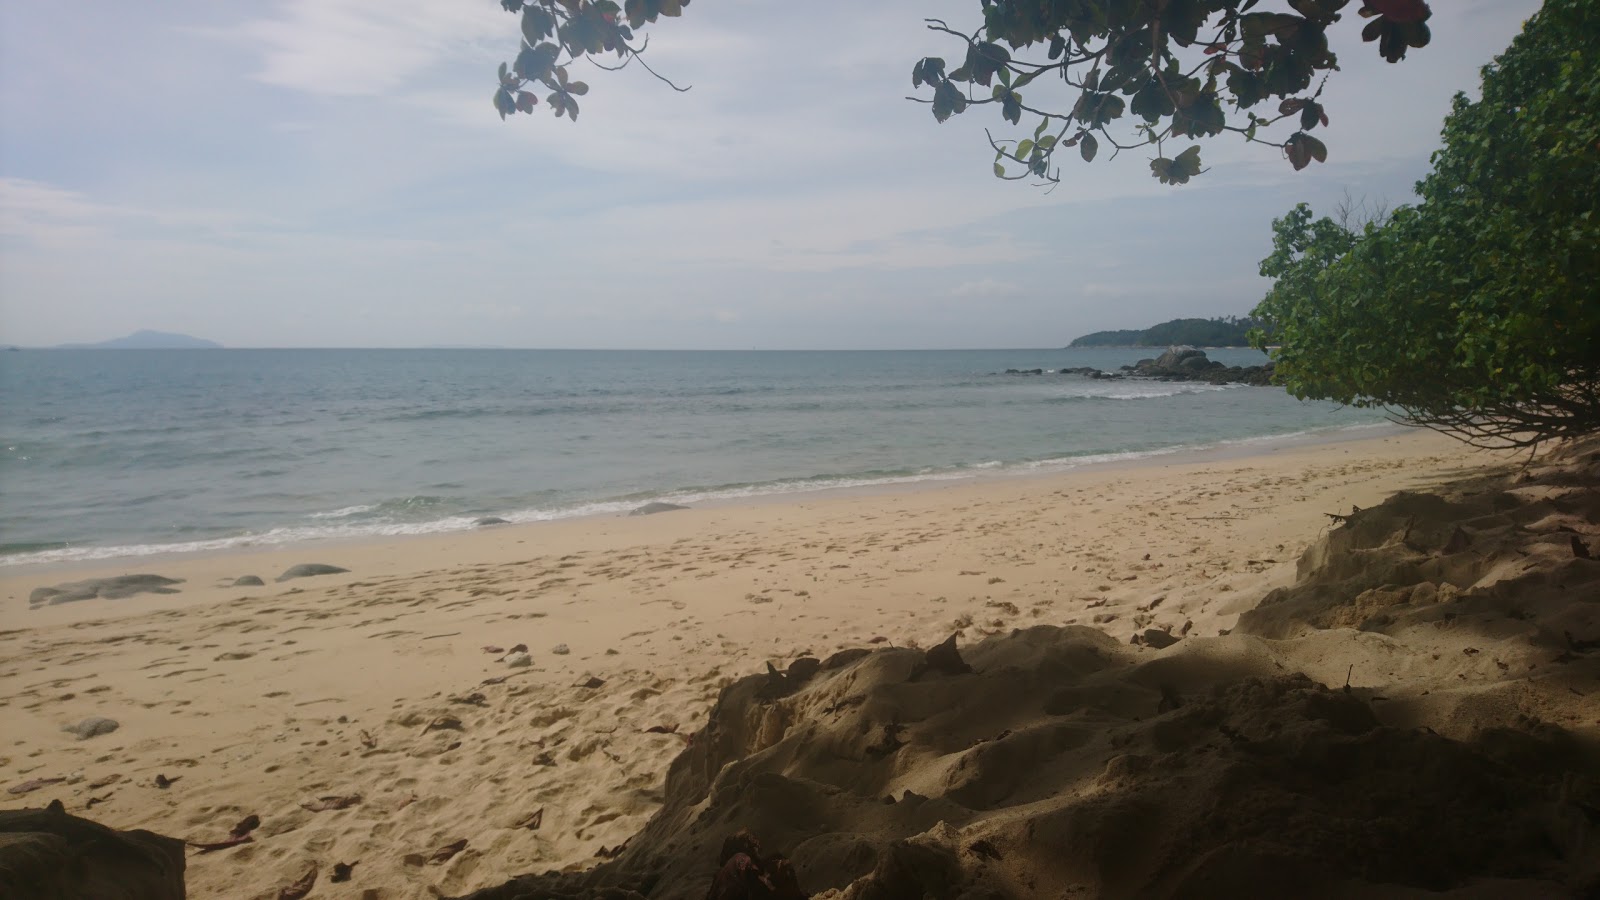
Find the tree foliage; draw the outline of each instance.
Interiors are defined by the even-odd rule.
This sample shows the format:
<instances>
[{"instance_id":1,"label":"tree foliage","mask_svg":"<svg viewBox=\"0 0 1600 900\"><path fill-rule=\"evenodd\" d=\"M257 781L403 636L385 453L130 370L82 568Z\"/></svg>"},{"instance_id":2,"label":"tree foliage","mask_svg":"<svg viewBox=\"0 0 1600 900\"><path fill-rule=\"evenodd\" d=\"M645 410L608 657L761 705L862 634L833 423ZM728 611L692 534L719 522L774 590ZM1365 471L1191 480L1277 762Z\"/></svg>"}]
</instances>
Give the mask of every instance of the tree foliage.
<instances>
[{"instance_id":1,"label":"tree foliage","mask_svg":"<svg viewBox=\"0 0 1600 900\"><path fill-rule=\"evenodd\" d=\"M995 155L994 171L998 178L1060 180L1056 153L1065 150L1090 163L1108 146L1111 156L1136 147L1152 148L1151 174L1165 184L1184 184L1203 171L1198 143L1170 146L1230 133L1279 148L1297 171L1327 158L1327 147L1312 131L1330 122L1320 98L1326 77L1339 66L1326 36L1353 0L1114 0L980 0L983 25L965 33L940 20L927 20L929 29L960 41L959 59L925 56L912 67L912 85L940 123L977 107L993 106L1012 127L1037 120L1028 137L988 140ZM554 115L576 118L586 83L568 80L568 66L580 59L616 58L618 68L642 59L645 43L635 46L636 32L661 18L681 15L686 0L500 0L505 10L522 16L522 46L514 64L502 64L493 104L502 117L534 110L540 101L530 88L542 84ZM1426 0L1354 0L1357 13L1368 21L1361 34L1391 63L1430 41Z\"/></svg>"},{"instance_id":2,"label":"tree foliage","mask_svg":"<svg viewBox=\"0 0 1600 900\"><path fill-rule=\"evenodd\" d=\"M539 84L550 90L544 101L558 118L565 116L576 122L580 109L576 98L588 94L588 84L570 78L568 66L585 57L602 69L619 69L635 61L649 70L642 57L649 39L634 47L635 31L663 17L678 17L691 0L626 0L625 6L609 0L499 0L504 9L521 17L520 51L512 64L501 63L493 103L502 119L519 112L532 113L540 102L532 88ZM608 67L594 60L613 54L620 62ZM676 90L684 90L657 76Z\"/></svg>"},{"instance_id":3,"label":"tree foliage","mask_svg":"<svg viewBox=\"0 0 1600 900\"><path fill-rule=\"evenodd\" d=\"M1261 263L1261 273L1277 281L1256 311L1269 325L1255 338L1259 347L1275 341L1278 375L1296 396L1392 408L1403 421L1434 427L1482 446L1521 446L1600 430L1600 78L1600 5L1590 0L1548 0L1506 52L1483 70L1482 99L1455 98L1431 172L1416 188L1421 202L1359 227L1325 218L1315 219L1304 203L1274 223L1274 253Z\"/></svg>"}]
</instances>

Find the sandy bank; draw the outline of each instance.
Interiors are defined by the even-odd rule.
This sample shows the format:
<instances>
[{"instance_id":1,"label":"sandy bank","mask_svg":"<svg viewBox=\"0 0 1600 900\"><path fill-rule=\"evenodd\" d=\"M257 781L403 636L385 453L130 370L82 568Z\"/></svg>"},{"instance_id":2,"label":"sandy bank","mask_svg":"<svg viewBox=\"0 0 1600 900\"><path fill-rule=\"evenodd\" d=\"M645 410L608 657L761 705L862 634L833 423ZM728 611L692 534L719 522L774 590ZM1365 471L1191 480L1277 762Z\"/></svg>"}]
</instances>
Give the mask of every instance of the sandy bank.
<instances>
[{"instance_id":1,"label":"sandy bank","mask_svg":"<svg viewBox=\"0 0 1600 900\"><path fill-rule=\"evenodd\" d=\"M1411 434L1240 458L968 483L893 494L833 497L526 526L376 544L168 559L136 568L184 580L180 592L29 608L28 595L40 585L131 571L127 564L8 574L0 585L0 705L13 743L0 753L0 778L8 788L36 778L68 779L7 800L38 806L53 798L116 827L143 827L197 841L219 839L249 813L263 819L252 843L190 858L192 896L271 896L314 864L357 863L350 886L395 898L464 893L527 871L590 866L639 831L662 806L665 774L726 683L776 664L862 646L926 647L961 629L967 642L1036 625L1087 625L1121 646L1150 627L1198 638L1228 630L1271 589L1294 581L1296 558L1331 525L1325 514L1372 506L1397 490L1428 488L1490 460L1429 434ZM274 584L278 572L304 561L338 564L351 572ZM118 731L81 741L59 728L95 714L118 720ZM1329 681L1346 660L1330 650L1311 676ZM533 665L514 669L503 660L514 645L526 644ZM265 587L224 587L246 573L264 577ZM319 809L318 797L358 797L340 809ZM464 838L466 848L435 861L434 853ZM351 895L324 883L313 896Z\"/></svg>"}]
</instances>

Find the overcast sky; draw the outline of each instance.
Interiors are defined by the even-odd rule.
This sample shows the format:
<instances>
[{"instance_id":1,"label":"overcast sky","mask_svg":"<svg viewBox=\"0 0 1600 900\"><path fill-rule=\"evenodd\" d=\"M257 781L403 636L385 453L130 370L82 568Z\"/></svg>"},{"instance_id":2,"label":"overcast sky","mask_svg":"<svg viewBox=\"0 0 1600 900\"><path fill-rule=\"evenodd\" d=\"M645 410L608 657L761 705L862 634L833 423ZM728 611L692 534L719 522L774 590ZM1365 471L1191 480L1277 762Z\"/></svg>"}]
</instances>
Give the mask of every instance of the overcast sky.
<instances>
[{"instance_id":1,"label":"overcast sky","mask_svg":"<svg viewBox=\"0 0 1600 900\"><path fill-rule=\"evenodd\" d=\"M896 348L1057 346L1088 330L1146 326L1173 316L1246 314L1266 289L1255 268L1270 246L1270 221L1303 199L1326 209L1345 193L1403 203L1426 169L1453 92L1477 87L1477 69L1502 50L1538 4L1532 0L1436 0L1432 45L1391 67L1360 41L1354 2L1332 33L1342 67L1327 88L1329 162L1297 174L1273 149L1214 139L1201 148L1211 172L1178 189L1150 178L1147 151L1066 166L1054 192L995 179L981 129L1005 124L987 107L938 126L925 107L909 102L911 64L922 55L960 56L947 38L923 30L925 15L974 28L978 0L702 0L653 30L647 60L692 92L677 95L639 70L574 72L592 85L577 125L540 110L502 122L491 107L495 66L515 56L518 20L492 0L285 0L86 4L0 0L0 341L28 346L113 338L143 328L183 332L237 346L381 346L482 345L591 348Z\"/></svg>"}]
</instances>

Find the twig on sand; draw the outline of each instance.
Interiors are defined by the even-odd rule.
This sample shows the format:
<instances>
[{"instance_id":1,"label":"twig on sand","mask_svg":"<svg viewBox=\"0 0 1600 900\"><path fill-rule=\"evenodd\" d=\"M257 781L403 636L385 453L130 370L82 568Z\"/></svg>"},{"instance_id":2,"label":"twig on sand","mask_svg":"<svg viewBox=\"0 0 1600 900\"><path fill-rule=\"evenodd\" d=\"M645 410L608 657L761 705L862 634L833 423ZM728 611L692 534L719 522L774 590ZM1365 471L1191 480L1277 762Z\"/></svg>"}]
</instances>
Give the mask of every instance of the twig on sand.
<instances>
[{"instance_id":1,"label":"twig on sand","mask_svg":"<svg viewBox=\"0 0 1600 900\"><path fill-rule=\"evenodd\" d=\"M461 634L461 632L454 632L450 633L440 634L426 636L422 638L423 640L439 638L453 636L457 636Z\"/></svg>"}]
</instances>

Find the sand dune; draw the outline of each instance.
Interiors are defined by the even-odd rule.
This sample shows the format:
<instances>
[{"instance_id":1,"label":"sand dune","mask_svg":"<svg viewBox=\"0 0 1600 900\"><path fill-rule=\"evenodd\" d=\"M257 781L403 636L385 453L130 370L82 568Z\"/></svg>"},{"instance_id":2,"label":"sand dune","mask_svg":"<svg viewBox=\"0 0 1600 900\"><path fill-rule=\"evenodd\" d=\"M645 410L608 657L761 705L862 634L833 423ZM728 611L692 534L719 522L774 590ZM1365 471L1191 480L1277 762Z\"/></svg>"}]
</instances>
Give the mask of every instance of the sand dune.
<instances>
[{"instance_id":1,"label":"sand dune","mask_svg":"<svg viewBox=\"0 0 1600 900\"><path fill-rule=\"evenodd\" d=\"M493 887L522 872L581 871L616 856L599 876L620 884L654 871L660 896L703 896L720 841L742 826L797 861L807 890L846 889L920 846L966 882L1002 892L1126 896L1233 877L1255 858L1278 860L1297 877L1314 870L1252 826L1275 801L1266 783L1223 829L1203 805L1163 811L1162 802L1192 796L1235 802L1230 773L1262 742L1304 754L1426 755L1429 739L1383 731L1431 723L1441 741L1469 742L1525 713L1593 737L1593 678L1585 656L1530 690L1528 629L1585 630L1592 620L1544 607L1493 642L1472 631L1473 655L1441 636L1419 657L1416 635L1435 623L1407 617L1434 595L1367 601L1405 629L1351 631L1299 595L1273 595L1292 617L1225 635L1271 590L1293 584L1300 555L1330 528L1327 513L1374 507L1398 489L1425 490L1488 460L1431 435L1408 435L1257 455L980 482L890 494L834 496L482 531L466 535L139 563L137 570L185 580L179 592L28 607L34 588L135 571L108 567L6 573L0 699L12 745L0 752L4 786L61 778L11 799L11 806L61 799L72 812L198 841L219 841L251 813L262 819L250 842L190 858L192 896L268 896L317 867L315 896L432 897ZM1377 840L1419 824L1413 817L1361 838L1363 814L1335 793L1320 797L1319 815L1344 824L1348 858L1372 858L1371 881L1392 881ZM878 650L769 697L764 669L853 649ZM1259 857L1216 856L1199 869L1174 868L1177 848L1213 832L1261 841ZM954 634L978 677L908 676L926 649ZM1551 772L1531 771L1509 781L1469 761L1439 777L1483 779L1484 789L1544 795ZM332 563L351 571L271 584L274 574L300 562ZM80 741L61 727L96 714L118 720L118 730ZM1128 643L1150 630L1183 638L1165 651ZM1047 866L1029 845L1079 847ZM1593 511L1557 512L1588 531L1595 530ZM335 863L354 864L348 883L329 884ZM1496 712L1466 696L1501 696ZM270 584L232 588L247 573ZM1369 533L1357 517L1338 532ZM511 665L523 644L532 665Z\"/></svg>"}]
</instances>

